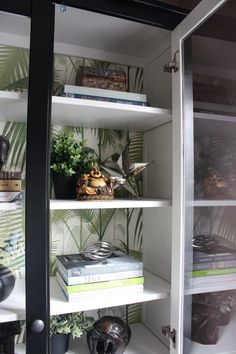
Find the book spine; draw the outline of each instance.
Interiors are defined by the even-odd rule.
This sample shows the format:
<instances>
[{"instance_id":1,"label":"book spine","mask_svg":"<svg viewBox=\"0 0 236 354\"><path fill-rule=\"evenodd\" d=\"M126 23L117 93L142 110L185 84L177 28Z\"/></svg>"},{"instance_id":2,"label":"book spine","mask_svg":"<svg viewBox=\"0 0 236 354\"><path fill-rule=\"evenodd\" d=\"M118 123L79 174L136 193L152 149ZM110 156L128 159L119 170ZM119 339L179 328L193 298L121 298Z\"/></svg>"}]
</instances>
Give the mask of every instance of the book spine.
<instances>
[{"instance_id":1,"label":"book spine","mask_svg":"<svg viewBox=\"0 0 236 354\"><path fill-rule=\"evenodd\" d=\"M236 260L236 253L231 253L233 254L223 255L209 255L198 257L194 257L193 260L194 264L197 263L217 262L223 261L227 261Z\"/></svg>"},{"instance_id":2,"label":"book spine","mask_svg":"<svg viewBox=\"0 0 236 354\"><path fill-rule=\"evenodd\" d=\"M146 94L141 94L137 93L120 91L105 89L104 89L82 86L64 85L64 91L65 93L76 94L88 95L95 96L113 98L138 101L146 102L147 98Z\"/></svg>"},{"instance_id":3,"label":"book spine","mask_svg":"<svg viewBox=\"0 0 236 354\"><path fill-rule=\"evenodd\" d=\"M139 277L143 276L143 271L141 270L128 271L100 274L83 275L74 277L67 277L66 278L65 273L60 273L59 269L59 273L67 285L73 285L91 283L99 282L104 281L116 280L132 278Z\"/></svg>"},{"instance_id":4,"label":"book spine","mask_svg":"<svg viewBox=\"0 0 236 354\"><path fill-rule=\"evenodd\" d=\"M126 263L120 264L117 267L117 264L106 266L107 265L99 267L97 264L93 266L86 266L76 267L69 269L65 269L62 264L58 262L58 270L63 275L65 279L73 278L74 277L97 274L107 274L119 272L143 270L143 262Z\"/></svg>"},{"instance_id":5,"label":"book spine","mask_svg":"<svg viewBox=\"0 0 236 354\"><path fill-rule=\"evenodd\" d=\"M143 268L143 264L141 263L137 263L139 264L135 264L119 265L119 268L118 268L114 265L115 266L103 267L99 268L93 267L84 267L80 269L73 269L66 271L68 278L80 275L90 275L95 273L96 271L96 274L105 274L114 273L118 271L127 271L142 270Z\"/></svg>"},{"instance_id":6,"label":"book spine","mask_svg":"<svg viewBox=\"0 0 236 354\"><path fill-rule=\"evenodd\" d=\"M230 268L214 269L197 270L192 272L190 272L191 276L195 278L196 277L214 276L221 275L236 274L236 268L234 267Z\"/></svg>"},{"instance_id":7,"label":"book spine","mask_svg":"<svg viewBox=\"0 0 236 354\"><path fill-rule=\"evenodd\" d=\"M226 261L210 262L194 263L193 265L193 269L194 271L197 270L216 269L223 268L229 268L236 267L236 260L230 260Z\"/></svg>"},{"instance_id":8,"label":"book spine","mask_svg":"<svg viewBox=\"0 0 236 354\"><path fill-rule=\"evenodd\" d=\"M187 282L189 286L193 286L214 284L218 285L217 284L228 282L236 282L236 275L234 274L230 274L228 275L216 275L218 276L211 275L213 276L199 277L189 278Z\"/></svg>"},{"instance_id":9,"label":"book spine","mask_svg":"<svg viewBox=\"0 0 236 354\"><path fill-rule=\"evenodd\" d=\"M142 106L149 106L149 103L141 101L130 100L124 99L112 98L108 97L90 96L92 95L76 94L69 93L61 96L65 97L81 99L92 100L98 101L115 103L126 104Z\"/></svg>"},{"instance_id":10,"label":"book spine","mask_svg":"<svg viewBox=\"0 0 236 354\"><path fill-rule=\"evenodd\" d=\"M84 284L74 285L66 285L63 279L62 280L59 274L57 274L57 278L59 279L60 283L60 284L63 288L65 292L70 293L77 293L91 291L107 289L119 287L135 285L144 283L144 277L131 278L127 279L116 280L101 282Z\"/></svg>"}]
</instances>

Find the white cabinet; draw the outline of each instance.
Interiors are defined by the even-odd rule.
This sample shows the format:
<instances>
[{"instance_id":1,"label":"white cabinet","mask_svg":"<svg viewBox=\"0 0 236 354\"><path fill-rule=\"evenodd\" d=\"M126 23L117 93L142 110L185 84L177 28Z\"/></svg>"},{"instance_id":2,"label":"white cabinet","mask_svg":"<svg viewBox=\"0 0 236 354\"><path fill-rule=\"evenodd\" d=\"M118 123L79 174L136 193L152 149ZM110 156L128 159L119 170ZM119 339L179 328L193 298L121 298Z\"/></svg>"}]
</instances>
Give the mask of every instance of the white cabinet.
<instances>
[{"instance_id":1,"label":"white cabinet","mask_svg":"<svg viewBox=\"0 0 236 354\"><path fill-rule=\"evenodd\" d=\"M51 211L126 209L142 209L143 245L143 258L145 270L145 284L143 293L99 298L86 298L84 302L74 303L65 302L54 278L50 279L51 290L50 305L50 314L66 313L78 311L86 311L138 303L142 304L142 323L132 325L132 341L124 353L129 354L160 354L235 353L235 347L229 339L235 327L235 321L231 322L228 330L224 331L217 344L211 347L191 342L192 295L202 293L235 289L231 281L214 284L209 283L197 288L186 286L185 281L189 271L185 266L189 264L188 255L192 259L192 240L195 208L228 207L236 207L235 199L207 200L193 198L194 181L193 130L194 121L207 120L210 126L216 120L234 123L234 117L230 118L226 113L220 115L198 112L193 115L193 107L190 95L193 86L186 86L187 78L186 59L182 44L190 33L211 14L215 12L225 1L210 1L203 1L173 32L126 20L67 7L65 11L61 11L60 6L56 6L55 53L76 57L92 58L98 61L111 62L129 67L140 67L144 74L144 89L151 106L145 107L109 102L104 102L55 96L52 97L52 124L90 128L127 130L127 131L144 133L144 159L151 163L145 173L144 182L144 196L140 199L119 199L112 201L100 201L95 203L51 199L50 204ZM21 93L0 91L0 120L22 122L26 114L26 96ZM11 296L4 303L0 304L0 323L25 318L25 299L24 280L19 279ZM88 353L84 339L72 342L68 354ZM164 72L163 66L173 58L177 58L178 70L172 74ZM175 343L162 335L162 327L170 324L170 329L176 331ZM27 41L22 30L20 46L24 46ZM25 350L23 345L19 345L18 350L22 354ZM12 35L8 39L8 44L12 44ZM15 27L19 25L16 20Z\"/></svg>"},{"instance_id":2,"label":"white cabinet","mask_svg":"<svg viewBox=\"0 0 236 354\"><path fill-rule=\"evenodd\" d=\"M86 202L54 200L49 201L51 211L97 210L118 209L143 209L143 218L145 224L143 228L143 250L145 273L145 284L143 293L96 297L86 297L83 302L73 303L66 303L54 277L50 278L50 315L54 314L94 310L131 304L142 304L143 320L143 325L134 325L132 332L132 341L126 353L165 353L169 350L144 326L146 323L154 333L156 331L149 317L150 308L145 308L145 303L163 303L170 295L171 206L171 185L172 181L171 162L171 105L171 91L169 86L165 90L165 96L160 81L156 89L156 77L150 77L152 71L156 76L166 78L169 85L171 76L162 72L162 63L155 59L162 53L156 53L157 47L164 41L162 48L168 48L170 36L169 31L119 19L106 16L67 7L66 13L61 12L60 7L56 5L55 46L55 53L76 57L87 57L102 61L109 61L129 67L140 67L144 72L144 83L150 106L145 107L141 106L53 96L52 101L52 125L74 125L87 128L113 129L128 130L132 132L142 132L144 136L144 161L151 161L150 170L145 177L144 196L140 199L133 199L108 201ZM7 122L25 122L27 97L24 93L0 91L0 120ZM12 294L0 307L0 322L25 319L25 294L24 279L17 279L16 285ZM76 352L76 342L71 344L70 353ZM162 60L166 61L170 53L169 49ZM169 322L169 315L167 311L166 315L167 325ZM158 265L154 265L156 256L158 260ZM161 337L160 324L157 331ZM23 350L21 344L17 351ZM19 24L16 17L16 29ZM86 344L83 352L87 353ZM155 236L157 229L159 236ZM112 31L108 30L111 25ZM166 153L162 153L162 148Z\"/></svg>"},{"instance_id":3,"label":"white cabinet","mask_svg":"<svg viewBox=\"0 0 236 354\"><path fill-rule=\"evenodd\" d=\"M234 232L224 228L222 214L229 216L225 226L230 224L230 214L234 215L234 207L235 199L234 194L226 190L231 188L230 181L221 195L209 186L211 175L220 176L222 182L228 179L229 170L222 161L226 161L228 156L226 150L216 153L210 148L213 140L222 140L229 151L231 150L231 133L233 134L235 127L230 118L233 103L228 102L226 106L222 106L224 94L217 97L216 91L220 85L212 87L209 81L202 82L202 78L213 80L217 77L227 81L229 67L227 54L232 51L225 51L224 57L218 57L214 64L213 50L221 46L222 37L217 36L214 30L219 15L230 9L232 2L216 1L202 1L193 11L172 33L172 55L178 58L180 69L173 77L173 147L173 193L172 208L173 212L172 253L172 260L171 327L177 330L180 353L235 353L235 343L230 334L234 327L234 318L227 324L220 321L222 311L218 305L222 305L223 298L234 297L234 273L230 278L227 272L233 272L232 265L227 269L226 264L215 263L220 248L215 248L216 253L205 245L210 238L214 243L217 237L225 244L229 238L231 242L229 249L233 250L235 241ZM200 245L197 240L202 240L201 255L209 254L208 263L200 264L204 258L199 257ZM211 143L203 149L200 142L209 140ZM234 154L230 154L230 164L234 164ZM214 314L209 313L209 306L215 310ZM228 38L224 37L225 42L229 45ZM206 28L212 29L211 35ZM197 110L194 114L193 107ZM171 353L176 351L171 348ZM218 297L218 303L214 300Z\"/></svg>"}]
</instances>

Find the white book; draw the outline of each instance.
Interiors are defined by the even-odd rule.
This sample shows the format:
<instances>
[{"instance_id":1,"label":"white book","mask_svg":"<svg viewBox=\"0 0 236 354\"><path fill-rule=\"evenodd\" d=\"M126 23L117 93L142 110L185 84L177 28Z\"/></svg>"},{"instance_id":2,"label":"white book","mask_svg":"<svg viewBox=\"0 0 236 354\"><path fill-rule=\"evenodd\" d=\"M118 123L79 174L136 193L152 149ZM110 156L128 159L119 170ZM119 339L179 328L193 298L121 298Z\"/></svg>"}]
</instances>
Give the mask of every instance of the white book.
<instances>
[{"instance_id":1,"label":"white book","mask_svg":"<svg viewBox=\"0 0 236 354\"><path fill-rule=\"evenodd\" d=\"M107 297L121 295L131 294L135 294L143 292L144 287L143 284L136 284L138 285L126 286L118 288L105 289L101 290L90 291L83 293L67 293L60 287L62 294L66 301L70 302L87 301L91 301L91 302L96 299L97 299L98 296Z\"/></svg>"},{"instance_id":2,"label":"white book","mask_svg":"<svg viewBox=\"0 0 236 354\"><path fill-rule=\"evenodd\" d=\"M88 283L71 285L67 285L63 279L57 271L56 277L58 282L58 283L63 290L64 290L66 294L71 294L86 293L95 291L122 287L139 285L144 283L144 277L138 277L125 279L104 281L93 283Z\"/></svg>"},{"instance_id":3,"label":"white book","mask_svg":"<svg viewBox=\"0 0 236 354\"><path fill-rule=\"evenodd\" d=\"M18 192L20 191L14 192L16 191L1 191L0 194L0 202L10 202L14 201L17 197L19 197L22 192L23 191Z\"/></svg>"},{"instance_id":4,"label":"white book","mask_svg":"<svg viewBox=\"0 0 236 354\"><path fill-rule=\"evenodd\" d=\"M143 270L143 262L139 261L132 257L120 251L114 251L111 256L103 260L97 261L93 260L89 260L82 254L60 255L56 256L58 268L63 275L65 279L72 277L83 275L98 274L111 273L118 272L139 270Z\"/></svg>"},{"instance_id":5,"label":"white book","mask_svg":"<svg viewBox=\"0 0 236 354\"><path fill-rule=\"evenodd\" d=\"M130 92L119 91L104 89L96 88L81 86L68 85L64 85L64 91L65 93L86 95L98 97L114 98L128 100L134 101L147 102L147 98L146 94L142 94Z\"/></svg>"},{"instance_id":6,"label":"white book","mask_svg":"<svg viewBox=\"0 0 236 354\"><path fill-rule=\"evenodd\" d=\"M99 282L103 281L116 280L132 278L139 277L143 276L143 270L136 270L126 271L107 273L103 274L103 273L100 274L98 273L86 275L82 275L71 277L67 277L65 273L61 272L61 269L59 269L59 273L64 280L67 284L68 285L73 285L87 283Z\"/></svg>"},{"instance_id":7,"label":"white book","mask_svg":"<svg viewBox=\"0 0 236 354\"><path fill-rule=\"evenodd\" d=\"M205 285L212 284L217 284L231 281L235 282L236 280L236 274L228 274L224 275L220 275L200 277L189 278L188 280L189 282L189 286Z\"/></svg>"}]
</instances>

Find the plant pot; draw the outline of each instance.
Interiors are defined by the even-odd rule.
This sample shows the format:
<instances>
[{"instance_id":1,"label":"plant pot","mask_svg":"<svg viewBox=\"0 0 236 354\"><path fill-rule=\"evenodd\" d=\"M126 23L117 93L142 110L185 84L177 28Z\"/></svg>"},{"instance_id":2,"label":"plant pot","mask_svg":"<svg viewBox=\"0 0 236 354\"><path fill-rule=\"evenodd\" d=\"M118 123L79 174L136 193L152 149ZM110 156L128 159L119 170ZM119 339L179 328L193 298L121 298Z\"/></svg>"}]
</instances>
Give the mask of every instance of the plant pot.
<instances>
[{"instance_id":1,"label":"plant pot","mask_svg":"<svg viewBox=\"0 0 236 354\"><path fill-rule=\"evenodd\" d=\"M69 346L69 342L70 334L52 334L50 338L51 352L51 354L65 354L67 351Z\"/></svg>"},{"instance_id":2,"label":"plant pot","mask_svg":"<svg viewBox=\"0 0 236 354\"><path fill-rule=\"evenodd\" d=\"M71 175L73 176L69 176L63 175L55 172L52 174L52 178L54 186L54 190L55 198L58 199L76 199L76 190L77 174Z\"/></svg>"},{"instance_id":3,"label":"plant pot","mask_svg":"<svg viewBox=\"0 0 236 354\"><path fill-rule=\"evenodd\" d=\"M1 264L0 265L0 302L4 301L7 297L8 298L12 291L14 287L15 283L15 278L12 272L6 267Z\"/></svg>"}]
</instances>

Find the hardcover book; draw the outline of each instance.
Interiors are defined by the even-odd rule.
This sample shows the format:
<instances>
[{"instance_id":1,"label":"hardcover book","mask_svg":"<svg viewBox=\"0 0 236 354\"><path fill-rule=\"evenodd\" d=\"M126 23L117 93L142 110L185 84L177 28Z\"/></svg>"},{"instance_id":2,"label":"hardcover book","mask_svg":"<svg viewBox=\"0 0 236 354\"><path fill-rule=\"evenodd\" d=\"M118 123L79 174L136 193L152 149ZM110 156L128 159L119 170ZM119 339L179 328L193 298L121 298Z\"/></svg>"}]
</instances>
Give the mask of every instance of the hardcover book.
<instances>
[{"instance_id":1,"label":"hardcover book","mask_svg":"<svg viewBox=\"0 0 236 354\"><path fill-rule=\"evenodd\" d=\"M232 267L233 268L226 268L210 269L196 270L192 272L190 272L190 276L193 277L201 277L212 276L223 275L236 274L236 268Z\"/></svg>"},{"instance_id":2,"label":"hardcover book","mask_svg":"<svg viewBox=\"0 0 236 354\"><path fill-rule=\"evenodd\" d=\"M133 105L144 106L149 106L149 103L141 101L137 101L125 99L113 98L107 97L93 96L84 94L72 93L62 93L61 96L64 97L74 98L81 99L92 100L106 102L116 103Z\"/></svg>"},{"instance_id":3,"label":"hardcover book","mask_svg":"<svg viewBox=\"0 0 236 354\"><path fill-rule=\"evenodd\" d=\"M139 285L144 283L144 277L140 277L132 278L117 280L104 281L100 282L83 284L71 285L67 285L62 278L58 272L57 275L57 279L60 286L63 290L64 292L69 294L76 293L77 293L100 290L106 289L117 288L125 286Z\"/></svg>"},{"instance_id":4,"label":"hardcover book","mask_svg":"<svg viewBox=\"0 0 236 354\"><path fill-rule=\"evenodd\" d=\"M193 287L200 286L205 286L210 284L214 285L214 284L218 285L221 283L229 282L233 284L231 285L235 284L236 280L236 274L227 274L223 275L213 275L201 277L193 277L188 279L188 285ZM235 286L234 286L231 288L235 288Z\"/></svg>"},{"instance_id":5,"label":"hardcover book","mask_svg":"<svg viewBox=\"0 0 236 354\"><path fill-rule=\"evenodd\" d=\"M194 263L193 266L193 271L207 269L212 269L229 268L236 267L236 259L231 259L233 260L219 261L204 262Z\"/></svg>"},{"instance_id":6,"label":"hardcover book","mask_svg":"<svg viewBox=\"0 0 236 354\"><path fill-rule=\"evenodd\" d=\"M93 300L96 300L99 296L104 297L110 297L108 298L115 296L124 296L127 294L131 295L143 292L143 284L137 284L139 285L125 286L117 288L104 289L102 290L89 291L82 293L66 293L60 286L60 289L64 297L68 302L72 302L85 301L90 303L90 308L92 308L93 304Z\"/></svg>"},{"instance_id":7,"label":"hardcover book","mask_svg":"<svg viewBox=\"0 0 236 354\"><path fill-rule=\"evenodd\" d=\"M220 236L216 235L196 235L193 240L193 263L198 264L206 262L215 262L232 260L236 260L236 245Z\"/></svg>"},{"instance_id":8,"label":"hardcover book","mask_svg":"<svg viewBox=\"0 0 236 354\"><path fill-rule=\"evenodd\" d=\"M82 275L71 277L67 277L65 272L61 272L62 268L58 268L58 272L63 279L67 285L72 285L88 283L92 283L96 282L114 280L125 279L143 276L143 270L134 270L128 271L130 270L124 271L119 271L107 273L97 273L86 275Z\"/></svg>"},{"instance_id":9,"label":"hardcover book","mask_svg":"<svg viewBox=\"0 0 236 354\"><path fill-rule=\"evenodd\" d=\"M224 261L231 260L236 260L236 254L235 250L233 250L225 249L220 251L216 251L210 250L205 252L199 251L194 251L193 256L193 262L195 263L214 262Z\"/></svg>"},{"instance_id":10,"label":"hardcover book","mask_svg":"<svg viewBox=\"0 0 236 354\"><path fill-rule=\"evenodd\" d=\"M0 191L0 202L10 202L18 200L19 200L23 199L21 198L22 196L22 192L12 192L14 191L4 192Z\"/></svg>"},{"instance_id":11,"label":"hardcover book","mask_svg":"<svg viewBox=\"0 0 236 354\"><path fill-rule=\"evenodd\" d=\"M66 278L73 277L80 275L99 274L126 271L139 270L143 270L143 262L139 261L132 257L120 251L114 251L111 256L101 261L89 259L82 254L77 254L63 255L57 256L57 264L60 271Z\"/></svg>"},{"instance_id":12,"label":"hardcover book","mask_svg":"<svg viewBox=\"0 0 236 354\"><path fill-rule=\"evenodd\" d=\"M96 97L114 98L116 99L127 100L145 102L147 101L147 97L146 94L137 93L112 90L96 88L80 86L70 85L64 85L64 93L67 94L75 94L86 95Z\"/></svg>"}]
</instances>

